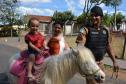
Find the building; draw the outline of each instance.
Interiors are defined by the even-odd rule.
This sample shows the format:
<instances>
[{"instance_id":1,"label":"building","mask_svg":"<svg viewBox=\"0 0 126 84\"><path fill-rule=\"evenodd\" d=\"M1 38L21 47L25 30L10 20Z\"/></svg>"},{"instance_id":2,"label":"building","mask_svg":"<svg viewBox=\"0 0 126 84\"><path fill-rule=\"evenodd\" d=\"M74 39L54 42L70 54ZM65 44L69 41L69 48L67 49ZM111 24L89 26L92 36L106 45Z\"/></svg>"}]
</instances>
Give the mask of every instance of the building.
<instances>
[{"instance_id":1,"label":"building","mask_svg":"<svg viewBox=\"0 0 126 84\"><path fill-rule=\"evenodd\" d=\"M53 25L54 21L53 23L52 18L51 16L46 16L32 15L26 15L24 18L26 22L24 23L28 23L28 20L33 17L37 18L38 20L39 18L40 24L39 30L43 35L52 34L53 29ZM76 19L72 21L67 21L69 20L66 21L64 26L63 27L64 32L63 30L64 34L65 35L77 35L80 28L80 24L79 26L76 22Z\"/></svg>"},{"instance_id":2,"label":"building","mask_svg":"<svg viewBox=\"0 0 126 84\"><path fill-rule=\"evenodd\" d=\"M120 23L121 27L120 25L120 30L123 30L121 31L126 32L126 20L123 20L121 24Z\"/></svg>"}]
</instances>

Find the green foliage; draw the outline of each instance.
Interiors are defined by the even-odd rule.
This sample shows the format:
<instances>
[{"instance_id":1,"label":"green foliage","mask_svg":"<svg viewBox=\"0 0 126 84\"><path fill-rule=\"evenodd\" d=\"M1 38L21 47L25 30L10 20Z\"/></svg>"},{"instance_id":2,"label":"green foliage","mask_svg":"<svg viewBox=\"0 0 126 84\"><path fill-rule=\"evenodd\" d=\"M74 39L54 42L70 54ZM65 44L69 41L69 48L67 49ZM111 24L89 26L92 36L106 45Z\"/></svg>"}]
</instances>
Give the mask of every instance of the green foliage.
<instances>
[{"instance_id":1,"label":"green foliage","mask_svg":"<svg viewBox=\"0 0 126 84\"><path fill-rule=\"evenodd\" d=\"M0 26L1 24L0 36L11 36L12 33L13 36L17 36L17 31L12 28L12 25L19 25L23 24L21 18L20 20L20 15L18 14L16 10L18 7L18 5L19 1L17 0L0 0Z\"/></svg>"},{"instance_id":2,"label":"green foliage","mask_svg":"<svg viewBox=\"0 0 126 84\"><path fill-rule=\"evenodd\" d=\"M123 16L121 12L120 12L116 14L116 23L118 24L125 18L124 14ZM113 25L114 23L114 13L111 18L111 21Z\"/></svg>"},{"instance_id":3,"label":"green foliage","mask_svg":"<svg viewBox=\"0 0 126 84\"><path fill-rule=\"evenodd\" d=\"M108 6L113 6L111 7L119 6L122 2L122 0L102 0L105 5Z\"/></svg>"},{"instance_id":4,"label":"green foliage","mask_svg":"<svg viewBox=\"0 0 126 84\"><path fill-rule=\"evenodd\" d=\"M0 0L0 22L5 25L6 24L12 25L17 23L16 22L19 17L18 18L19 14L17 14L16 9L18 6L18 0Z\"/></svg>"},{"instance_id":5,"label":"green foliage","mask_svg":"<svg viewBox=\"0 0 126 84\"><path fill-rule=\"evenodd\" d=\"M105 13L107 14L104 14L102 21L104 25L109 26L115 25L114 24L114 14L112 15ZM91 19L90 18L90 14L85 15L87 14L85 13L81 14L79 17L78 15L77 22L79 24L84 24L85 22L89 23ZM116 16L117 20L116 18L116 23L118 24L126 17L120 13L119 12ZM86 17L87 17L87 18L86 19ZM87 20L87 21L86 22L86 20Z\"/></svg>"},{"instance_id":6,"label":"green foliage","mask_svg":"<svg viewBox=\"0 0 126 84\"><path fill-rule=\"evenodd\" d=\"M15 30L10 26L3 26L5 27L0 27L1 28L0 33L0 37L10 37L12 34L13 38L14 36L18 36L18 34L17 30Z\"/></svg>"},{"instance_id":7,"label":"green foliage","mask_svg":"<svg viewBox=\"0 0 126 84\"><path fill-rule=\"evenodd\" d=\"M79 24L86 24L87 20L90 20L90 14L88 13L82 13L79 17L78 15L77 22Z\"/></svg>"},{"instance_id":8,"label":"green foliage","mask_svg":"<svg viewBox=\"0 0 126 84\"><path fill-rule=\"evenodd\" d=\"M52 19L54 21L59 21L63 23L64 24L67 20L72 21L74 17L74 16L70 11L60 12L56 12L58 11L54 12Z\"/></svg>"},{"instance_id":9,"label":"green foliage","mask_svg":"<svg viewBox=\"0 0 126 84\"><path fill-rule=\"evenodd\" d=\"M78 23L82 24L84 21L85 14L83 12L79 17L78 15L77 22Z\"/></svg>"},{"instance_id":10,"label":"green foliage","mask_svg":"<svg viewBox=\"0 0 126 84\"><path fill-rule=\"evenodd\" d=\"M106 13L105 15L104 13L103 19L104 20L102 20L104 25L109 26L113 25L112 24L111 15Z\"/></svg>"}]
</instances>

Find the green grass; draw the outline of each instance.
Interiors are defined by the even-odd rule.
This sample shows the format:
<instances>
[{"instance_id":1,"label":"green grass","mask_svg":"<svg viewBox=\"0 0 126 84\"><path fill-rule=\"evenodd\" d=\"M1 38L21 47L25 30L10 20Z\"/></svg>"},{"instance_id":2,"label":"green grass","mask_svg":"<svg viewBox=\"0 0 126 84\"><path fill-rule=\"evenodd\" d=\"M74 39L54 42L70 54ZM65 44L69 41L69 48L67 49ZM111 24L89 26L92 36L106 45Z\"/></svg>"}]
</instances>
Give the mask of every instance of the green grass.
<instances>
[{"instance_id":1,"label":"green grass","mask_svg":"<svg viewBox=\"0 0 126 84\"><path fill-rule=\"evenodd\" d=\"M111 44L114 51L117 56L117 58L121 58L122 54L124 41L124 37L122 35L120 36L112 35L112 40ZM69 46L71 47L75 47L76 45L75 41L77 36L65 36L65 39ZM125 58L126 60L126 56L125 54Z\"/></svg>"}]
</instances>

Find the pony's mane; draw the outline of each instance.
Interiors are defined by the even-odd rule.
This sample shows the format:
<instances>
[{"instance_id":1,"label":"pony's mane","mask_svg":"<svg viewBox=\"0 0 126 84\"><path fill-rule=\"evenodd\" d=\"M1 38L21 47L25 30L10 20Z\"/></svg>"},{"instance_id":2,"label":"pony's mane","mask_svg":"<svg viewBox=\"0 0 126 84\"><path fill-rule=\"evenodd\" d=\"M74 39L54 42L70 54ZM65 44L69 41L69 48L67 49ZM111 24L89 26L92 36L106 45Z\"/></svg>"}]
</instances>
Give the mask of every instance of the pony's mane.
<instances>
[{"instance_id":1,"label":"pony's mane","mask_svg":"<svg viewBox=\"0 0 126 84\"><path fill-rule=\"evenodd\" d=\"M81 59L86 62L87 61L91 59L92 57L94 60L94 57L92 53L88 48L84 47L77 47L66 51L63 53L59 55L53 55L49 57L44 61L47 62L47 63L51 61L56 61L54 62L58 61L62 61L61 60L64 61L65 60L65 62L71 62L70 59L74 60L78 60L77 59L79 55L80 59L79 57L80 61ZM78 56L76 56L77 54ZM75 52L75 53L74 54L74 52ZM64 59L64 60L63 60L63 59Z\"/></svg>"},{"instance_id":2,"label":"pony's mane","mask_svg":"<svg viewBox=\"0 0 126 84\"><path fill-rule=\"evenodd\" d=\"M81 58L85 61L87 61L91 59L92 57L94 59L93 53L87 48L85 47L77 47L79 53Z\"/></svg>"},{"instance_id":3,"label":"pony's mane","mask_svg":"<svg viewBox=\"0 0 126 84\"><path fill-rule=\"evenodd\" d=\"M76 70L77 68L77 66L74 60L76 60L76 55L75 57L72 50L67 50L69 51L66 51L63 53L57 56L58 55L48 57L45 61L44 64L45 62L46 67L49 67L47 71L47 68L45 72L50 72L54 74L47 74L52 78L57 78L57 80L61 81L62 80L66 80L64 79L70 80L68 79L70 78L75 74L72 74L77 72L74 72L78 70ZM65 79L64 78L65 75ZM59 76L61 77L58 77Z\"/></svg>"},{"instance_id":4,"label":"pony's mane","mask_svg":"<svg viewBox=\"0 0 126 84\"><path fill-rule=\"evenodd\" d=\"M61 60L64 58L66 59L72 56L69 56L72 54L72 50L66 50L68 51L63 51L65 52L58 55L53 55L49 57L46 59L45 60L45 61L56 60L54 61Z\"/></svg>"},{"instance_id":5,"label":"pony's mane","mask_svg":"<svg viewBox=\"0 0 126 84\"><path fill-rule=\"evenodd\" d=\"M63 53L57 56L58 55L51 56L44 61L46 62L44 62L48 68L48 69L47 71L52 73L54 74L47 74L52 78L59 78L56 80L64 80L64 75L66 79L69 80L69 78L73 77L73 75L77 72L78 72L79 67L78 63L90 62L88 61L91 60L91 56L89 56L93 54L86 48L84 47L78 47L76 48L71 49L67 51L66 51ZM57 77L60 76L62 77Z\"/></svg>"}]
</instances>

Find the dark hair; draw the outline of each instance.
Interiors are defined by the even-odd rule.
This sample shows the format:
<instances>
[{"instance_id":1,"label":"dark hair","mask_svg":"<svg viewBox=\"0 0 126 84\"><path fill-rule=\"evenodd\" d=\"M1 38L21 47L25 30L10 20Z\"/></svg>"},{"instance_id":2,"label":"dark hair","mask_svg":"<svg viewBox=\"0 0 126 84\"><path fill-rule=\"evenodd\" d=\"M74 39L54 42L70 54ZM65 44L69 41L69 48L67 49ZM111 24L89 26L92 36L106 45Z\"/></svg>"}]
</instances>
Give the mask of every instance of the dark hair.
<instances>
[{"instance_id":1,"label":"dark hair","mask_svg":"<svg viewBox=\"0 0 126 84\"><path fill-rule=\"evenodd\" d=\"M58 21L53 24L55 26L57 24L59 24L63 29L63 23Z\"/></svg>"},{"instance_id":2,"label":"dark hair","mask_svg":"<svg viewBox=\"0 0 126 84\"><path fill-rule=\"evenodd\" d=\"M39 21L39 19L35 17L33 17L29 19L28 23L28 27L30 27L32 21L35 20Z\"/></svg>"},{"instance_id":3,"label":"dark hair","mask_svg":"<svg viewBox=\"0 0 126 84\"><path fill-rule=\"evenodd\" d=\"M93 13L99 16L103 17L103 13L102 8L98 6L94 6L94 8L93 6L90 13L92 14Z\"/></svg>"}]
</instances>

